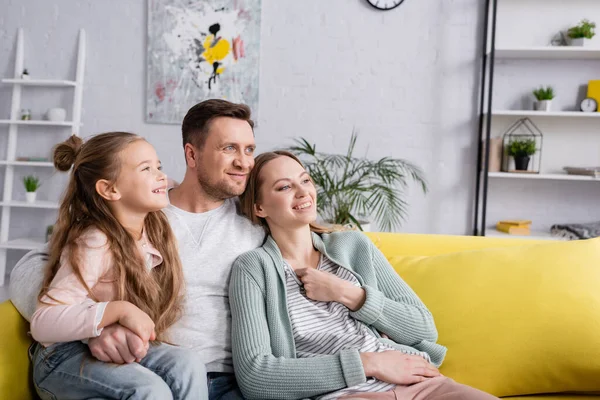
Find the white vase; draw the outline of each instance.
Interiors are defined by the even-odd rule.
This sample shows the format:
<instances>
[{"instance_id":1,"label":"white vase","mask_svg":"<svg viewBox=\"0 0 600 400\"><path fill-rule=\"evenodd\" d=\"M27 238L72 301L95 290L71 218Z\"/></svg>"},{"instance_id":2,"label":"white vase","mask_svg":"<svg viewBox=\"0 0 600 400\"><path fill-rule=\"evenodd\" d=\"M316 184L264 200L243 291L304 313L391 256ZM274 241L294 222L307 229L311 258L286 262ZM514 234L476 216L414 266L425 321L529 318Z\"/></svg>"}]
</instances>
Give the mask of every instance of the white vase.
<instances>
[{"instance_id":1,"label":"white vase","mask_svg":"<svg viewBox=\"0 0 600 400\"><path fill-rule=\"evenodd\" d=\"M547 112L551 110L551 108L552 100L543 100L539 101L536 101L534 104L534 109L537 111L545 111Z\"/></svg>"},{"instance_id":2,"label":"white vase","mask_svg":"<svg viewBox=\"0 0 600 400\"><path fill-rule=\"evenodd\" d=\"M37 192L26 192L26 199L27 203L33 203L37 200L36 199Z\"/></svg>"},{"instance_id":3,"label":"white vase","mask_svg":"<svg viewBox=\"0 0 600 400\"><path fill-rule=\"evenodd\" d=\"M65 121L66 117L66 110L62 108L49 108L46 114L46 118L50 121L60 122Z\"/></svg>"},{"instance_id":4,"label":"white vase","mask_svg":"<svg viewBox=\"0 0 600 400\"><path fill-rule=\"evenodd\" d=\"M570 44L570 46L579 47L585 47L588 41L586 38L574 38L576 39L571 39Z\"/></svg>"}]
</instances>

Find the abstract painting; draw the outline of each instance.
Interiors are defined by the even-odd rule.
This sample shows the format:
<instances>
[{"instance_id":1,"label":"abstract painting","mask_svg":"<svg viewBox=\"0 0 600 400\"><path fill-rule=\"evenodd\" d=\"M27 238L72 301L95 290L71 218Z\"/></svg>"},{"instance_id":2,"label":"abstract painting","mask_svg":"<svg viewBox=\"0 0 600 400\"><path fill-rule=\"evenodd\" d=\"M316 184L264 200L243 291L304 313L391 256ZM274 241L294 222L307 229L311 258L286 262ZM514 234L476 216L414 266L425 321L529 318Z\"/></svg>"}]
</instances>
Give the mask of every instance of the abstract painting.
<instances>
[{"instance_id":1,"label":"abstract painting","mask_svg":"<svg viewBox=\"0 0 600 400\"><path fill-rule=\"evenodd\" d=\"M256 116L258 109L259 52L261 0L148 0L147 82L146 99L146 121L152 123L167 123L180 124L189 108L202 100L216 98L249 105Z\"/></svg>"}]
</instances>

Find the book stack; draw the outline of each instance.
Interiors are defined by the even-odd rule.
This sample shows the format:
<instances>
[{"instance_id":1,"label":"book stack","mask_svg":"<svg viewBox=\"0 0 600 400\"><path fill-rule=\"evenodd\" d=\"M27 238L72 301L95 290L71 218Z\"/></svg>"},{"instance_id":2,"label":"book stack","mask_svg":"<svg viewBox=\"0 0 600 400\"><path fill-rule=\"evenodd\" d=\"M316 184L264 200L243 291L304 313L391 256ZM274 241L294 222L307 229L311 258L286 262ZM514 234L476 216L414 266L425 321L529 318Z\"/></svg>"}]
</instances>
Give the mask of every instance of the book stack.
<instances>
[{"instance_id":1,"label":"book stack","mask_svg":"<svg viewBox=\"0 0 600 400\"><path fill-rule=\"evenodd\" d=\"M501 232L503 232L512 235L531 235L531 230L530 228L532 221L528 220L504 220L500 221L496 224L496 229Z\"/></svg>"}]
</instances>

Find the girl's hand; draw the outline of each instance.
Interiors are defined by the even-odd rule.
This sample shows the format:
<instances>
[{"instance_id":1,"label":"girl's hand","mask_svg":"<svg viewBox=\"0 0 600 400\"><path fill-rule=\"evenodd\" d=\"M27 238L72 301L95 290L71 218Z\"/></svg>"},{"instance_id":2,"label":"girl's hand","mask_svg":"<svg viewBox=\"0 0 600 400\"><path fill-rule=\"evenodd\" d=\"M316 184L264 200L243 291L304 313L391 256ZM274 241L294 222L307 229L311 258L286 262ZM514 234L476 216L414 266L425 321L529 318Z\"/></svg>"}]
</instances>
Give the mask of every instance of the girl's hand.
<instances>
[{"instance_id":1,"label":"girl's hand","mask_svg":"<svg viewBox=\"0 0 600 400\"><path fill-rule=\"evenodd\" d=\"M431 378L441 376L440 371L422 357L413 355L408 355L398 351L387 351L379 353L361 353L361 358L366 376L373 377L385 382L402 385L408 385L421 382Z\"/></svg>"},{"instance_id":2,"label":"girl's hand","mask_svg":"<svg viewBox=\"0 0 600 400\"><path fill-rule=\"evenodd\" d=\"M294 271L303 284L306 296L312 300L329 302L333 301L340 302L353 311L361 307L365 299L365 293L363 289L355 286L350 282L342 279L330 273L317 270L313 268L301 268Z\"/></svg>"},{"instance_id":3,"label":"girl's hand","mask_svg":"<svg viewBox=\"0 0 600 400\"><path fill-rule=\"evenodd\" d=\"M127 302L123 302L124 304L122 312L118 321L119 324L127 328L141 338L144 343L156 339L156 335L154 329L155 325L151 318L143 311L131 303Z\"/></svg>"}]
</instances>

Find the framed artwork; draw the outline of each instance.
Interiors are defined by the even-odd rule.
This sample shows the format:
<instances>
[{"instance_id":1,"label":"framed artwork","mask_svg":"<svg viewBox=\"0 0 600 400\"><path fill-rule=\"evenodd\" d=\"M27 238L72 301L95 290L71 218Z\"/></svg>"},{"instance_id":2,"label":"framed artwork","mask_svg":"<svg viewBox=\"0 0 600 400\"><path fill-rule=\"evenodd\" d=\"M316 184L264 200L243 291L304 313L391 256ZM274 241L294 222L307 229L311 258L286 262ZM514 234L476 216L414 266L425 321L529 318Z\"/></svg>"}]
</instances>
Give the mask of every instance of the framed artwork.
<instances>
[{"instance_id":1,"label":"framed artwork","mask_svg":"<svg viewBox=\"0 0 600 400\"><path fill-rule=\"evenodd\" d=\"M261 0L148 0L146 121L150 123L165 123L180 124L189 108L200 101L211 98L218 98L249 105L255 115L258 111L259 56Z\"/></svg>"}]
</instances>

